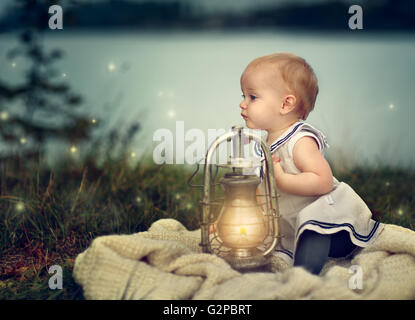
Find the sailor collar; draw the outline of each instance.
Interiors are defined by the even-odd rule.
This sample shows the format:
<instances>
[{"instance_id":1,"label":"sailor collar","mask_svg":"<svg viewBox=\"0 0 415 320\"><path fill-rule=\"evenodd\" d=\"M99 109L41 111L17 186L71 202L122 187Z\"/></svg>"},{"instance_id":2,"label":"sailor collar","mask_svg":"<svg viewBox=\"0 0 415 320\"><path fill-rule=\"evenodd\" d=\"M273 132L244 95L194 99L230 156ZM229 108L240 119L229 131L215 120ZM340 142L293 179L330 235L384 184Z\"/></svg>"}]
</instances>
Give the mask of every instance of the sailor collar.
<instances>
[{"instance_id":1,"label":"sailor collar","mask_svg":"<svg viewBox=\"0 0 415 320\"><path fill-rule=\"evenodd\" d=\"M294 134L302 129L315 133L320 139L322 144L321 147L323 148L328 146L326 138L321 132L310 125L302 121L298 121L292 125L279 137L270 145L270 152L273 152L289 140ZM262 150L259 143L255 142L254 147L254 153L263 160L264 158Z\"/></svg>"}]
</instances>

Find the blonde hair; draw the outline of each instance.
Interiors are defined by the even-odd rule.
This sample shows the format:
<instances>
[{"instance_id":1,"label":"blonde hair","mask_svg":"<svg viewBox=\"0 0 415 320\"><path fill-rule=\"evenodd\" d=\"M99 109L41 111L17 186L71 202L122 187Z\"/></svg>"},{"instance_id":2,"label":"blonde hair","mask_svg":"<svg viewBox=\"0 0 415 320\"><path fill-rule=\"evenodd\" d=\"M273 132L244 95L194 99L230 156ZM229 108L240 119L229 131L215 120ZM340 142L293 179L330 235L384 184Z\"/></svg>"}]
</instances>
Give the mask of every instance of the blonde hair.
<instances>
[{"instance_id":1,"label":"blonde hair","mask_svg":"<svg viewBox=\"0 0 415 320\"><path fill-rule=\"evenodd\" d=\"M290 53L276 53L254 59L247 67L245 71L259 66L270 65L271 71L278 72L287 87L287 90L292 92L296 96L297 102L297 111L303 120L307 118L309 114L314 108L315 102L319 91L317 78L311 66L302 58Z\"/></svg>"}]
</instances>

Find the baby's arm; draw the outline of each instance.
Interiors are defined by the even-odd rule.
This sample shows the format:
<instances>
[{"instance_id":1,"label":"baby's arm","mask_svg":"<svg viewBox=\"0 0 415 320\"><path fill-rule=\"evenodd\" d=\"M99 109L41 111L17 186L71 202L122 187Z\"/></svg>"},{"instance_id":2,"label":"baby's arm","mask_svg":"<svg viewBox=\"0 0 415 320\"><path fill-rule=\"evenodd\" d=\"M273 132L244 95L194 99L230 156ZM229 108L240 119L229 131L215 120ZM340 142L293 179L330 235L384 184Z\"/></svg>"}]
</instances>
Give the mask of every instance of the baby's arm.
<instances>
[{"instance_id":1,"label":"baby's arm","mask_svg":"<svg viewBox=\"0 0 415 320\"><path fill-rule=\"evenodd\" d=\"M316 196L328 193L333 189L333 177L331 169L328 163L319 150L316 142L312 137L306 136L299 139L294 146L293 151L293 159L296 166L301 172L300 174L289 174L284 172L279 162L274 160L274 171L277 187L286 192L299 195L308 196Z\"/></svg>"}]
</instances>

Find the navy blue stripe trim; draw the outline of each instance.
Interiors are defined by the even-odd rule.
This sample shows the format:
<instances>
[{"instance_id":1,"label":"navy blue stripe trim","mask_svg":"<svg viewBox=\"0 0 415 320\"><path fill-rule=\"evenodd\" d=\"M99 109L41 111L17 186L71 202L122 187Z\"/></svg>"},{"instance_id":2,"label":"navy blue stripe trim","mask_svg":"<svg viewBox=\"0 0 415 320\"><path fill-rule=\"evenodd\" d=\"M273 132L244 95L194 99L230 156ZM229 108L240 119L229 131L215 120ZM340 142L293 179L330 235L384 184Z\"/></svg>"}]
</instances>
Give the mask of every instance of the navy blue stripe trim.
<instances>
[{"instance_id":1,"label":"navy blue stripe trim","mask_svg":"<svg viewBox=\"0 0 415 320\"><path fill-rule=\"evenodd\" d=\"M270 146L270 150L271 152L273 151L279 146L290 138L297 130L300 126L304 125L304 123L300 123L294 127L292 131L283 138L284 139L279 140ZM263 155L262 149L260 146L260 144L256 142L254 148L255 153L259 156L262 157Z\"/></svg>"},{"instance_id":2,"label":"navy blue stripe trim","mask_svg":"<svg viewBox=\"0 0 415 320\"><path fill-rule=\"evenodd\" d=\"M287 255L292 259L293 259L293 253L291 251L283 249L276 249L275 252L281 252Z\"/></svg>"},{"instance_id":3,"label":"navy blue stripe trim","mask_svg":"<svg viewBox=\"0 0 415 320\"><path fill-rule=\"evenodd\" d=\"M299 123L298 125L294 127L292 131L288 134L283 139L279 140L275 143L270 146L270 150L271 152L275 150L276 148L287 140L295 133L298 128L304 124L305 123Z\"/></svg>"},{"instance_id":4,"label":"navy blue stripe trim","mask_svg":"<svg viewBox=\"0 0 415 320\"><path fill-rule=\"evenodd\" d=\"M301 225L297 231L296 236L297 236L300 231L305 225L310 224L318 226L322 228L327 229L336 228L345 226L349 228L352 232L354 237L360 241L364 242L368 242L372 237L378 228L380 223L376 221L371 231L367 236L361 235L357 233L352 225L348 223L339 224L329 223L313 220L308 220Z\"/></svg>"}]
</instances>

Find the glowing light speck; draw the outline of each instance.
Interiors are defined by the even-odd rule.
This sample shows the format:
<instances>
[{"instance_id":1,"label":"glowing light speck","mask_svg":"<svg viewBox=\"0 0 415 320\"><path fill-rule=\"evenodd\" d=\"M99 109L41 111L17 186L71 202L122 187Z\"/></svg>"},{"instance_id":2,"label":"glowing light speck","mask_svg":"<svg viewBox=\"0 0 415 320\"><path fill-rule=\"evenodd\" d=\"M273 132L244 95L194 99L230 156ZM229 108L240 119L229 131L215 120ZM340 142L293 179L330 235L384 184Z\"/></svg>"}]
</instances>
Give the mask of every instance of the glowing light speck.
<instances>
[{"instance_id":1,"label":"glowing light speck","mask_svg":"<svg viewBox=\"0 0 415 320\"><path fill-rule=\"evenodd\" d=\"M66 73L62 73L62 77L66 78L64 77L66 77Z\"/></svg>"},{"instance_id":2,"label":"glowing light speck","mask_svg":"<svg viewBox=\"0 0 415 320\"><path fill-rule=\"evenodd\" d=\"M114 63L109 63L108 66L108 70L110 71L114 71L116 67Z\"/></svg>"},{"instance_id":3,"label":"glowing light speck","mask_svg":"<svg viewBox=\"0 0 415 320\"><path fill-rule=\"evenodd\" d=\"M27 138L21 137L20 139L20 143L23 144L25 144L27 142L26 139Z\"/></svg>"},{"instance_id":4,"label":"glowing light speck","mask_svg":"<svg viewBox=\"0 0 415 320\"><path fill-rule=\"evenodd\" d=\"M70 149L71 154L72 153L76 153L78 151L76 147L74 146L73 145Z\"/></svg>"},{"instance_id":5,"label":"glowing light speck","mask_svg":"<svg viewBox=\"0 0 415 320\"><path fill-rule=\"evenodd\" d=\"M25 207L23 203L24 202L19 202L17 203L16 203L15 207L16 211L21 212L25 209Z\"/></svg>"},{"instance_id":6,"label":"glowing light speck","mask_svg":"<svg viewBox=\"0 0 415 320\"><path fill-rule=\"evenodd\" d=\"M7 120L9 116L7 112L5 111L4 111L0 113L0 119L3 120Z\"/></svg>"},{"instance_id":7,"label":"glowing light speck","mask_svg":"<svg viewBox=\"0 0 415 320\"><path fill-rule=\"evenodd\" d=\"M130 156L131 154L131 157L135 158L133 157L136 157L136 153L135 152L131 152Z\"/></svg>"},{"instance_id":8,"label":"glowing light speck","mask_svg":"<svg viewBox=\"0 0 415 320\"><path fill-rule=\"evenodd\" d=\"M392 104L389 104L389 109L391 110L395 108L394 104L390 103Z\"/></svg>"},{"instance_id":9,"label":"glowing light speck","mask_svg":"<svg viewBox=\"0 0 415 320\"><path fill-rule=\"evenodd\" d=\"M181 197L181 194L179 193L178 192L175 196L175 197L178 201Z\"/></svg>"},{"instance_id":10,"label":"glowing light speck","mask_svg":"<svg viewBox=\"0 0 415 320\"><path fill-rule=\"evenodd\" d=\"M176 114L174 110L170 110L169 112L168 110L168 116L171 118L175 117Z\"/></svg>"},{"instance_id":11,"label":"glowing light speck","mask_svg":"<svg viewBox=\"0 0 415 320\"><path fill-rule=\"evenodd\" d=\"M142 199L139 195L136 199L137 204L138 203L141 203L142 201Z\"/></svg>"},{"instance_id":12,"label":"glowing light speck","mask_svg":"<svg viewBox=\"0 0 415 320\"><path fill-rule=\"evenodd\" d=\"M12 62L11 66L14 68L18 65L14 62Z\"/></svg>"},{"instance_id":13,"label":"glowing light speck","mask_svg":"<svg viewBox=\"0 0 415 320\"><path fill-rule=\"evenodd\" d=\"M385 186L388 186L386 187L390 186L390 182L388 181L386 181L385 184Z\"/></svg>"},{"instance_id":14,"label":"glowing light speck","mask_svg":"<svg viewBox=\"0 0 415 320\"><path fill-rule=\"evenodd\" d=\"M94 124L97 122L95 118L91 119L91 122Z\"/></svg>"},{"instance_id":15,"label":"glowing light speck","mask_svg":"<svg viewBox=\"0 0 415 320\"><path fill-rule=\"evenodd\" d=\"M397 213L399 216L403 215L403 210L401 209L400 208L397 212Z\"/></svg>"}]
</instances>

